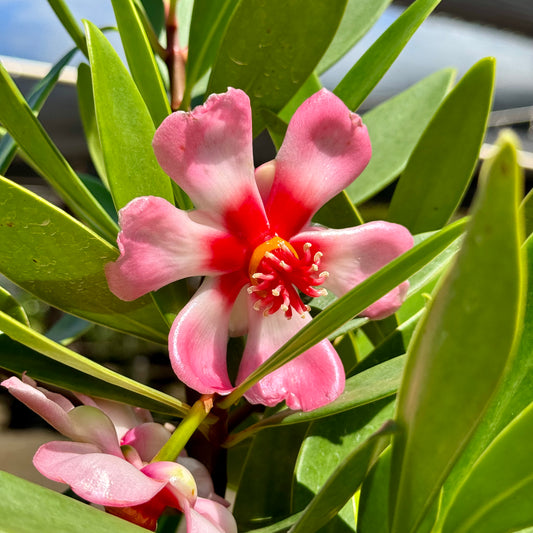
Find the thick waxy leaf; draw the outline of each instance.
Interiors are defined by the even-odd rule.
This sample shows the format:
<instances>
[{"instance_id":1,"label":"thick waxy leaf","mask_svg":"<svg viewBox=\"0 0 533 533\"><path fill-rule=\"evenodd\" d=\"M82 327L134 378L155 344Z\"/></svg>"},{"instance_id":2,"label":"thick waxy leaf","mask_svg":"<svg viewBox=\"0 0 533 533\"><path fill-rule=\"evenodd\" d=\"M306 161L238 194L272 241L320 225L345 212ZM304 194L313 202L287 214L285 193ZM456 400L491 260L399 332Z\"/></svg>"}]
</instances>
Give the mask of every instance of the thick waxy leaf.
<instances>
[{"instance_id":1,"label":"thick waxy leaf","mask_svg":"<svg viewBox=\"0 0 533 533\"><path fill-rule=\"evenodd\" d=\"M70 51L61 58L50 70L47 75L38 82L27 96L27 101L34 113L38 114L50 93L55 86L63 69L70 61L76 52L77 48ZM17 147L15 141L8 135L4 135L0 142L0 174L5 174L6 171L15 155Z\"/></svg>"},{"instance_id":2,"label":"thick waxy leaf","mask_svg":"<svg viewBox=\"0 0 533 533\"><path fill-rule=\"evenodd\" d=\"M459 490L449 510L442 529L442 533L503 533L533 526L533 507L530 502L533 487L533 403L514 419L484 452Z\"/></svg>"},{"instance_id":3,"label":"thick waxy leaf","mask_svg":"<svg viewBox=\"0 0 533 533\"><path fill-rule=\"evenodd\" d=\"M86 188L46 133L4 67L0 63L0 121L14 139L30 164L52 185L75 214L88 223L101 234L111 241L116 238L117 228L115 224Z\"/></svg>"},{"instance_id":4,"label":"thick waxy leaf","mask_svg":"<svg viewBox=\"0 0 533 533\"><path fill-rule=\"evenodd\" d=\"M394 395L398 388L406 358L400 356L373 367L346 380L345 391L334 401L323 407L307 412L284 409L277 413L267 417L246 429L230 436L226 442L226 446L233 446L263 428L308 422L347 411L351 411L356 408L367 404L376 402L384 398Z\"/></svg>"},{"instance_id":5,"label":"thick waxy leaf","mask_svg":"<svg viewBox=\"0 0 533 533\"><path fill-rule=\"evenodd\" d=\"M351 184L347 187L346 192L354 204L359 204L367 200L392 182L404 168L419 138L447 92L455 72L449 68L434 73L398 95L381 104L364 115L363 120L368 129L372 144L372 158L362 174Z\"/></svg>"},{"instance_id":6,"label":"thick waxy leaf","mask_svg":"<svg viewBox=\"0 0 533 533\"><path fill-rule=\"evenodd\" d=\"M0 272L24 289L53 306L85 319L154 341L166 344L168 331L150 297L144 297L133 302L122 302L109 291L104 273L104 265L118 256L116 249L61 210L25 189L0 176Z\"/></svg>"},{"instance_id":7,"label":"thick waxy leaf","mask_svg":"<svg viewBox=\"0 0 533 533\"><path fill-rule=\"evenodd\" d=\"M394 424L390 423L379 429L392 415L394 410L393 401L384 400L375 404L313 423L300 450L296 471L296 482L293 496L295 509L299 509L308 502L304 513L290 531L292 533L312 533L323 527L322 532L335 533L355 531L355 519L353 505L349 504L343 508L356 491L374 462L388 444L390 436L394 429Z\"/></svg>"},{"instance_id":8,"label":"thick waxy leaf","mask_svg":"<svg viewBox=\"0 0 533 533\"><path fill-rule=\"evenodd\" d=\"M190 25L186 71L186 85L182 107L187 108L190 103L191 94L195 84L208 70L215 59L220 42L234 9L239 4L238 0L224 0L214 3L210 0L195 0Z\"/></svg>"},{"instance_id":9,"label":"thick waxy leaf","mask_svg":"<svg viewBox=\"0 0 533 533\"><path fill-rule=\"evenodd\" d=\"M335 36L328 49L320 61L317 67L317 72L322 73L334 64L346 54L366 33L378 19L385 9L391 2L391 0L349 0L346 6L345 12Z\"/></svg>"},{"instance_id":10,"label":"thick waxy leaf","mask_svg":"<svg viewBox=\"0 0 533 533\"><path fill-rule=\"evenodd\" d=\"M437 233L393 261L336 301L316 317L297 334L276 352L229 395L220 404L229 405L239 397L250 387L266 375L286 363L335 331L356 314L360 313L372 303L391 290L420 269L448 246L451 242L457 238L464 228L464 220L460 220Z\"/></svg>"},{"instance_id":11,"label":"thick waxy leaf","mask_svg":"<svg viewBox=\"0 0 533 533\"><path fill-rule=\"evenodd\" d=\"M2 495L0 502L0 516L2 516L2 530L9 533L34 533L38 531L42 533L56 533L60 532L77 533L108 533L112 531L118 533L146 533L146 529L140 527L90 506L46 488L41 487L5 472L0 472L0 491Z\"/></svg>"},{"instance_id":12,"label":"thick waxy leaf","mask_svg":"<svg viewBox=\"0 0 533 533\"><path fill-rule=\"evenodd\" d=\"M347 0L332 0L328 2L310 2L306 0L294 0L290 2L283 0L248 0L239 3L232 16L221 43L208 85L207 94L224 92L228 86L244 89L251 99L254 133L259 133L265 125L260 112L260 107L278 113L308 78L334 36L344 11Z\"/></svg>"},{"instance_id":13,"label":"thick waxy leaf","mask_svg":"<svg viewBox=\"0 0 533 533\"><path fill-rule=\"evenodd\" d=\"M78 48L87 56L87 47L83 33L78 23L67 6L64 0L48 0L48 2L58 18L75 43Z\"/></svg>"},{"instance_id":14,"label":"thick waxy leaf","mask_svg":"<svg viewBox=\"0 0 533 533\"><path fill-rule=\"evenodd\" d=\"M162 79L140 18L132 0L112 0L113 7L121 39L132 76L140 92L149 111L156 128L171 111Z\"/></svg>"},{"instance_id":15,"label":"thick waxy leaf","mask_svg":"<svg viewBox=\"0 0 533 533\"><path fill-rule=\"evenodd\" d=\"M523 296L523 262L520 252L522 234L518 211L518 197L521 186L516 159L516 149L509 134L499 142L499 152L482 167L481 185L462 248L453 267L446 277L419 326L411 343L398 401L397 418L401 431L393 440L391 491L393 501L391 523L391 533L409 533L415 531L435 500L446 477L480 421L501 378L512 349L521 315Z\"/></svg>"},{"instance_id":16,"label":"thick waxy leaf","mask_svg":"<svg viewBox=\"0 0 533 533\"><path fill-rule=\"evenodd\" d=\"M529 236L533 231L533 190L531 190L526 196L523 201L521 205L521 209L524 215L525 219L525 224L526 236Z\"/></svg>"},{"instance_id":17,"label":"thick waxy leaf","mask_svg":"<svg viewBox=\"0 0 533 533\"><path fill-rule=\"evenodd\" d=\"M173 194L170 179L158 165L151 144L155 129L151 116L136 86L116 52L100 31L91 22L86 22L87 39L92 73L93 90L97 124L104 157L107 177L116 207L120 209L135 197L148 195L159 196L173 202Z\"/></svg>"},{"instance_id":18,"label":"thick waxy leaf","mask_svg":"<svg viewBox=\"0 0 533 533\"><path fill-rule=\"evenodd\" d=\"M6 290L0 287L0 311L4 313L27 326L29 326L29 321L25 311L10 293Z\"/></svg>"},{"instance_id":19,"label":"thick waxy leaf","mask_svg":"<svg viewBox=\"0 0 533 533\"><path fill-rule=\"evenodd\" d=\"M356 110L387 71L419 26L429 15L441 0L417 0L390 26L356 63L335 89L334 93L342 99L350 109Z\"/></svg>"},{"instance_id":20,"label":"thick waxy leaf","mask_svg":"<svg viewBox=\"0 0 533 533\"><path fill-rule=\"evenodd\" d=\"M174 398L147 387L108 369L55 342L15 319L0 310L0 331L14 340L58 362L103 381L116 387L128 390L139 395L146 396L151 399L170 406L177 412L183 414L187 413L186 406ZM8 358L7 363L10 369L14 369ZM15 366L20 366L20 361L14 361ZM31 367L24 369L31 373Z\"/></svg>"},{"instance_id":21,"label":"thick waxy leaf","mask_svg":"<svg viewBox=\"0 0 533 533\"><path fill-rule=\"evenodd\" d=\"M390 207L388 220L405 225L413 234L437 229L446 224L455 211L465 193L477 163L491 105L495 63L493 58L486 58L473 66L446 98L424 132L412 154L396 188Z\"/></svg>"}]
</instances>

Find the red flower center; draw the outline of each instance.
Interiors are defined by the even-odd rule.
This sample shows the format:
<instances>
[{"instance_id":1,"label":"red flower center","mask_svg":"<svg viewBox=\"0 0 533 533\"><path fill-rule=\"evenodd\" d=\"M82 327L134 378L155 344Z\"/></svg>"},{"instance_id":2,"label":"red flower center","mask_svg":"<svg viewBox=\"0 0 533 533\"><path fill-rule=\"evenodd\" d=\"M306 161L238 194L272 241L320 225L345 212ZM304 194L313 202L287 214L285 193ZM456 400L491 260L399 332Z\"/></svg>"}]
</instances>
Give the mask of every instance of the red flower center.
<instances>
[{"instance_id":1,"label":"red flower center","mask_svg":"<svg viewBox=\"0 0 533 533\"><path fill-rule=\"evenodd\" d=\"M312 245L308 243L304 244L300 256L291 244L277 236L264 242L255 249L249 263L249 275L251 286L247 289L249 294L255 299L254 308L258 311L262 311L265 316L281 310L289 320L292 316L292 309L301 316L311 308L304 304L298 291L312 297L327 295L327 290L314 288L323 283L330 274L326 271L320 271L320 265L322 254L319 250L312 250Z\"/></svg>"}]
</instances>

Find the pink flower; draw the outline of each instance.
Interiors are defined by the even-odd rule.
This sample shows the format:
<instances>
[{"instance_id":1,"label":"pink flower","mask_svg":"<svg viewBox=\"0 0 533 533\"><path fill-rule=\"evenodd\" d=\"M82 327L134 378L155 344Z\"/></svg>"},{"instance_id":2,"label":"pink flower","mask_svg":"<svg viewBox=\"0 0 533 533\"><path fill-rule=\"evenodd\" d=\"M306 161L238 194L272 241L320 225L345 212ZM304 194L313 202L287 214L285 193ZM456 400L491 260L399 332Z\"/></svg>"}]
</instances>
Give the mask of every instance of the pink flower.
<instances>
[{"instance_id":1,"label":"pink flower","mask_svg":"<svg viewBox=\"0 0 533 533\"><path fill-rule=\"evenodd\" d=\"M107 400L93 399L83 395L77 395L84 405L76 407L66 397L37 386L31 378L24 376L22 380L12 377L0 383L14 396L42 417L61 433L76 442L56 441L41 445L32 462L40 473L52 480L68 484L75 493L88 501L105 506L107 511L148 529L155 530L158 518L168 506L184 512L188 533L237 533L237 528L233 517L224 505L225 501L214 493L212 482L205 467L193 458L178 458L178 462L149 462L170 437L170 432L163 426L153 422L149 412Z\"/></svg>"},{"instance_id":2,"label":"pink flower","mask_svg":"<svg viewBox=\"0 0 533 533\"><path fill-rule=\"evenodd\" d=\"M153 146L160 165L190 197L197 209L186 213L158 197L137 197L120 211L119 260L105 266L109 287L118 297L129 301L174 281L191 276L206 276L200 288L174 321L169 338L169 352L174 371L184 383L202 393L228 394L233 388L225 366L228 336L248 334L237 378L238 384L312 319L300 294L316 297L330 290L339 297L412 246L412 237L404 227L384 222L374 222L353 228L334 230L311 225L310 220L320 207L351 183L365 168L372 154L368 133L359 116L349 111L342 101L325 89L306 100L294 114L276 159L253 172L251 112L247 95L241 90L229 89L225 94L212 95L205 104L188 113L177 112L166 118L155 134ZM345 378L342 364L330 342L325 339L248 390L246 397L250 402L272 406L284 400L293 409L311 410L332 401L343 391ZM399 309L408 286L403 283L363 312L371 318L383 318Z\"/></svg>"}]
</instances>

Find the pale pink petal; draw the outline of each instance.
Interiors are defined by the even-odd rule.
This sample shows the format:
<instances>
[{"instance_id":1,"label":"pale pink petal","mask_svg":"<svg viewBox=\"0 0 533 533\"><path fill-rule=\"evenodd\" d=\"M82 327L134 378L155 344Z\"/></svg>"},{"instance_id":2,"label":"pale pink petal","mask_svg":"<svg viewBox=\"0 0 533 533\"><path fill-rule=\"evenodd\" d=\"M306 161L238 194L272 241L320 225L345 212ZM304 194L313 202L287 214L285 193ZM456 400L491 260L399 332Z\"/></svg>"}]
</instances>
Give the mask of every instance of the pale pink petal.
<instances>
[{"instance_id":1,"label":"pale pink petal","mask_svg":"<svg viewBox=\"0 0 533 533\"><path fill-rule=\"evenodd\" d=\"M191 473L183 466L174 462L162 461L148 464L141 470L143 474L155 480L166 483L166 488L170 493L170 497L175 496L179 502L179 508L182 508L183 500L187 501L189 505L193 505L197 497L197 489L195 481Z\"/></svg>"},{"instance_id":2,"label":"pale pink petal","mask_svg":"<svg viewBox=\"0 0 533 533\"><path fill-rule=\"evenodd\" d=\"M65 436L70 437L74 435L74 430L71 419L68 416L68 411L72 410L74 407L70 401L61 395L47 391L43 388L37 387L35 382L31 378L25 377L25 383L16 377L11 377L1 383L12 395L40 416L59 432Z\"/></svg>"},{"instance_id":3,"label":"pale pink petal","mask_svg":"<svg viewBox=\"0 0 533 533\"><path fill-rule=\"evenodd\" d=\"M287 364L267 376L246 392L245 396L250 402L273 406L284 400L291 409L308 411L329 403L338 397L344 389L345 379L344 369L338 355L328 340L323 340ZM241 383L246 377L312 319L307 312L304 317L294 316L289 320L280 312L265 317L260 313L250 308L250 325L248 337L238 374L237 383Z\"/></svg>"},{"instance_id":4,"label":"pale pink petal","mask_svg":"<svg viewBox=\"0 0 533 533\"><path fill-rule=\"evenodd\" d=\"M239 274L206 279L194 296L176 317L169 335L169 350L172 367L178 378L190 387L203 394L211 393L228 394L233 388L227 373L226 360L226 351L231 310L237 295L248 280Z\"/></svg>"},{"instance_id":5,"label":"pale pink petal","mask_svg":"<svg viewBox=\"0 0 533 533\"><path fill-rule=\"evenodd\" d=\"M262 199L264 204L267 202L272 186L274 180L275 172L275 160L271 160L261 165L255 169L255 179Z\"/></svg>"},{"instance_id":6,"label":"pale pink petal","mask_svg":"<svg viewBox=\"0 0 533 533\"><path fill-rule=\"evenodd\" d=\"M380 221L375 221L355 227L338 230L329 229L320 231L309 231L298 234L290 241L297 251L307 242L312 244L311 253L320 252L324 254L320 259L319 270L328 272L329 276L322 286L340 297L413 246L413 238L407 229L401 225ZM401 305L408 289L408 282L404 282L365 310L362 315L377 319L383 318L395 312Z\"/></svg>"},{"instance_id":7,"label":"pale pink petal","mask_svg":"<svg viewBox=\"0 0 533 533\"><path fill-rule=\"evenodd\" d=\"M224 506L212 500L198 497L192 509L187 509L185 513L187 522L187 533L237 533L237 527L235 519L229 510Z\"/></svg>"},{"instance_id":8,"label":"pale pink petal","mask_svg":"<svg viewBox=\"0 0 533 533\"><path fill-rule=\"evenodd\" d=\"M226 93L211 95L204 105L197 107L191 112L178 111L166 118L156 132L153 142L154 151L161 167L190 196L196 208L217 215L219 222L236 235L248 240L257 238L257 234L266 232L268 228L263 206L254 178L254 168L253 164L251 111L248 97L243 91L230 88Z\"/></svg>"},{"instance_id":9,"label":"pale pink petal","mask_svg":"<svg viewBox=\"0 0 533 533\"><path fill-rule=\"evenodd\" d=\"M304 102L297 110L291 120L282 146L276 158L276 169L274 181L266 206L267 214L273 230L286 240L299 231L308 223L315 212L330 199L350 184L364 169L370 160L371 148L368 133L359 116L351 112L342 101L326 89L322 89Z\"/></svg>"},{"instance_id":10,"label":"pale pink petal","mask_svg":"<svg viewBox=\"0 0 533 533\"><path fill-rule=\"evenodd\" d=\"M125 460L112 455L97 453L97 448L90 444L66 442L50 442L40 447L34 457L34 465L43 475L52 480L68 484L76 494L93 503L108 506L123 507L140 504L150 500L165 487L165 483L151 479Z\"/></svg>"},{"instance_id":11,"label":"pale pink petal","mask_svg":"<svg viewBox=\"0 0 533 533\"><path fill-rule=\"evenodd\" d=\"M134 427L125 434L121 441L121 445L129 445L134 447L139 454L142 460L146 462L151 461L157 453L170 438L170 433L163 425L152 422L142 424Z\"/></svg>"},{"instance_id":12,"label":"pale pink petal","mask_svg":"<svg viewBox=\"0 0 533 533\"><path fill-rule=\"evenodd\" d=\"M119 212L121 230L117 240L121 255L117 261L106 265L105 270L110 290L120 298L127 301L132 300L179 279L192 276L213 275L237 270L245 264L245 247L226 231L194 222L189 214L176 208L164 199L157 197L140 197L133 200Z\"/></svg>"}]
</instances>

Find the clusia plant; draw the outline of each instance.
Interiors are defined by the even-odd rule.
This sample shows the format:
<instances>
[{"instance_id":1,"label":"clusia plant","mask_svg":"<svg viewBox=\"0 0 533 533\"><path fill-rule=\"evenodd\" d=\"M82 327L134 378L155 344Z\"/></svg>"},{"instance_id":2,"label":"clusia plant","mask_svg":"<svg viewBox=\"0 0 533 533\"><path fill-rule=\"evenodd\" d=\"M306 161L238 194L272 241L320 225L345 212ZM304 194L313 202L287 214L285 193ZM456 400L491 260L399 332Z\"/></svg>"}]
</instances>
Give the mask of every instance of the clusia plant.
<instances>
[{"instance_id":1,"label":"clusia plant","mask_svg":"<svg viewBox=\"0 0 533 533\"><path fill-rule=\"evenodd\" d=\"M5 175L17 151L56 191L65 209L51 204L8 178L0 177L0 273L12 282L0 290L0 362L3 390L27 405L68 440L52 440L35 451L34 466L45 476L71 488L62 495L1 471L0 529L11 532L58 531L262 532L457 533L526 531L533 527L532 478L531 301L526 288L533 243L529 240L531 200L523 195L515 135L504 131L481 168L475 198L467 213L461 204L477 164L492 100L494 60L481 59L455 84L453 70L440 70L366 113L355 113L438 0L415 0L359 59L335 88L323 89L319 76L353 46L388 5L388 0L335 0L323 2L268 0L111 0L128 68L101 31L88 20L80 26L63 0L48 1L76 45L25 98L4 68L0 67L0 172ZM40 108L76 49L82 53L76 82L80 113L95 176L76 173L37 120ZM98 362L81 353L87 328L109 329L125 357L134 358L130 336L157 343L165 353L167 378L182 387L173 395L109 369L111 353ZM50 330L31 323L21 299L26 292L63 313ZM255 166L252 140L262 133L278 150ZM366 203L399 178L376 221Z\"/></svg>"}]
</instances>

